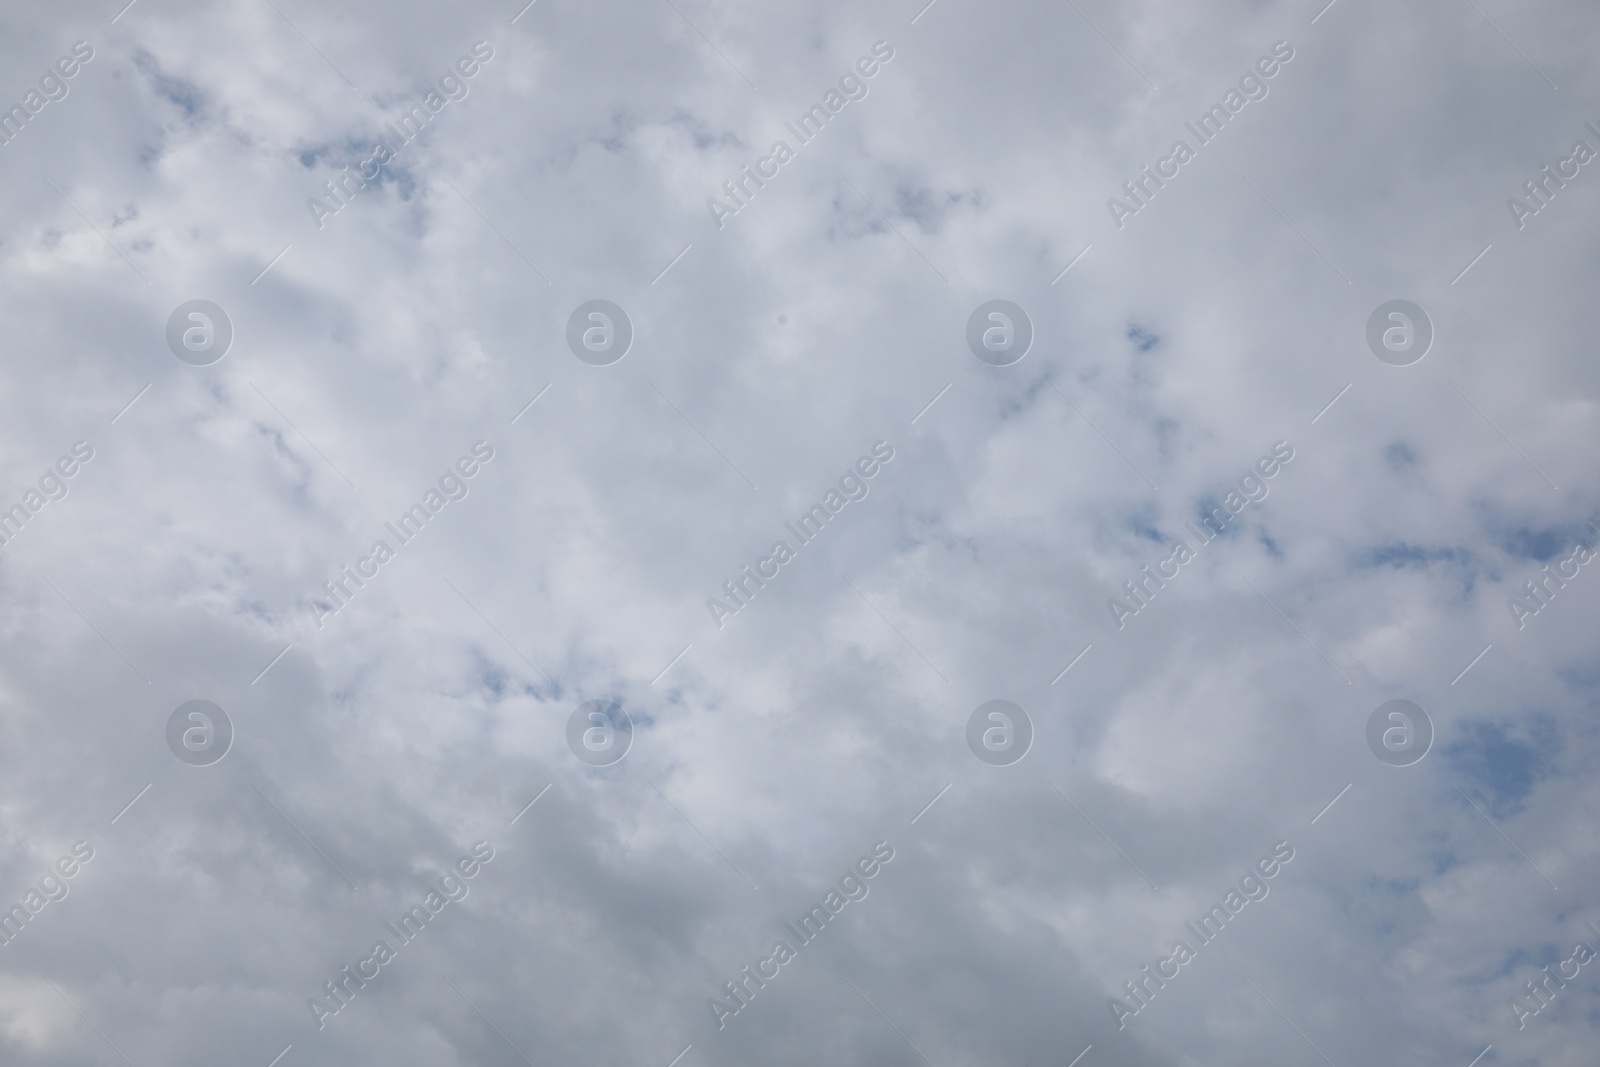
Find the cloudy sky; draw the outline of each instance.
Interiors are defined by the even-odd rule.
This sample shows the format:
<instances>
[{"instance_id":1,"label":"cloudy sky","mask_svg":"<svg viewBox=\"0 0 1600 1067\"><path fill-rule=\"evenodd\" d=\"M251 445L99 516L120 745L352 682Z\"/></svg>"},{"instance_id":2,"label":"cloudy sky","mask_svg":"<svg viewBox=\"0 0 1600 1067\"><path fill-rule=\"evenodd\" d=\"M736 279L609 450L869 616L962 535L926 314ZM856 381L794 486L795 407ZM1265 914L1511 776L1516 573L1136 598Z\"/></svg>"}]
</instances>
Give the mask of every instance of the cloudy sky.
<instances>
[{"instance_id":1,"label":"cloudy sky","mask_svg":"<svg viewBox=\"0 0 1600 1067\"><path fill-rule=\"evenodd\" d=\"M0 1062L35 1067L670 1065L1590 1065L1600 1023L1600 728L1596 329L1600 25L1590 4L1376 0L715 2L144 0L10 2L0 35L0 304L7 325L0 408ZM808 943L789 928L817 906L828 922ZM427 924L408 942L391 926L415 908ZM1220 905L1214 941L1190 930Z\"/></svg>"}]
</instances>

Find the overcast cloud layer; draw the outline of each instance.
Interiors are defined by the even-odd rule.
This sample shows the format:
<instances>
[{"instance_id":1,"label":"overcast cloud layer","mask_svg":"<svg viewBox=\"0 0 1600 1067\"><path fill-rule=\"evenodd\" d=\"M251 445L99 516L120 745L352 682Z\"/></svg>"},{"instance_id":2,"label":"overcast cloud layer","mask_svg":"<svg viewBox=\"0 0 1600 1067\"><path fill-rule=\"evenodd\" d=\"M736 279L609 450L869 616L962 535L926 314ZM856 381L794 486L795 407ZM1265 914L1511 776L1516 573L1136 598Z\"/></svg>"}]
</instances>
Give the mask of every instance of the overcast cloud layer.
<instances>
[{"instance_id":1,"label":"overcast cloud layer","mask_svg":"<svg viewBox=\"0 0 1600 1067\"><path fill-rule=\"evenodd\" d=\"M1589 1067L1600 1031L1600 656L1599 365L1600 19L1591 3L1494 0L1086 0L482 2L6 0L0 25L0 315L0 910L0 1063L22 1067L970 1065Z\"/></svg>"}]
</instances>

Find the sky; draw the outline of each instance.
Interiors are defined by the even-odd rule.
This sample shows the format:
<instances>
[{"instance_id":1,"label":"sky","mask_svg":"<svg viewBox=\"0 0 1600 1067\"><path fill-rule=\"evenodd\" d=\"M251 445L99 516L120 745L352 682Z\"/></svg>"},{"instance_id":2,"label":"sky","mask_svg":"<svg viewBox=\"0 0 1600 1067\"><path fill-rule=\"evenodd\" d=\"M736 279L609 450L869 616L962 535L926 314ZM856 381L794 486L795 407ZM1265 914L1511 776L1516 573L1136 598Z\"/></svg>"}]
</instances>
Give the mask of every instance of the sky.
<instances>
[{"instance_id":1,"label":"sky","mask_svg":"<svg viewBox=\"0 0 1600 1067\"><path fill-rule=\"evenodd\" d=\"M1600 22L1581 2L1319 0L633 2L75 1L4 5L0 76L0 737L0 1062L21 1067L740 1065L1167 1067L1405 1063L1477 1067L1588 1066L1600 1024L1600 669L1598 327Z\"/></svg>"}]
</instances>

